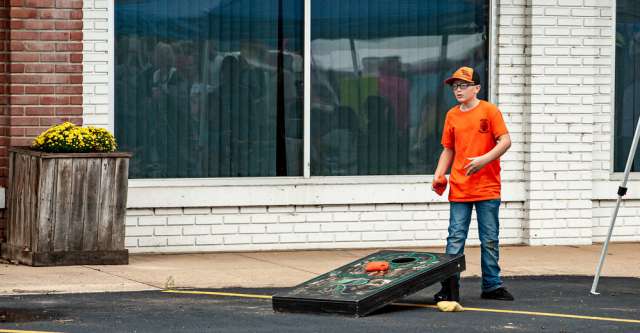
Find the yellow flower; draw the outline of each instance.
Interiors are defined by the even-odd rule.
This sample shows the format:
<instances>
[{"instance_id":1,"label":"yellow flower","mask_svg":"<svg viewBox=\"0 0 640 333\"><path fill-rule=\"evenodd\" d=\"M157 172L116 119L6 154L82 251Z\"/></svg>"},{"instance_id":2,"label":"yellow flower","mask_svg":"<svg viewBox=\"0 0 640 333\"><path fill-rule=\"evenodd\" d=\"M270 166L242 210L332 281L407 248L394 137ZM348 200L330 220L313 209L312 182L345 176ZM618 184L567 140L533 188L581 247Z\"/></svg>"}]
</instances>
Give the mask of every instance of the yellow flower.
<instances>
[{"instance_id":1,"label":"yellow flower","mask_svg":"<svg viewBox=\"0 0 640 333\"><path fill-rule=\"evenodd\" d=\"M39 150L53 152L106 152L115 151L117 147L115 139L111 133L105 129L90 126L86 127L80 127L68 122L53 126L44 131L33 140L32 147Z\"/></svg>"}]
</instances>

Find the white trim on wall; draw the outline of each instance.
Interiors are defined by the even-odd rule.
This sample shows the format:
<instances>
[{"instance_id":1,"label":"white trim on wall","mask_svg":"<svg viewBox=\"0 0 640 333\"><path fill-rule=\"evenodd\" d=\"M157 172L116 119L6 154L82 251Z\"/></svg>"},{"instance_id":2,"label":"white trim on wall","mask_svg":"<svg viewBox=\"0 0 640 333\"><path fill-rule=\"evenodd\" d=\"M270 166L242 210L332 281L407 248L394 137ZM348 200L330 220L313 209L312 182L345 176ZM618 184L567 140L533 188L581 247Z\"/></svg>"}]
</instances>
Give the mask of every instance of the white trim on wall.
<instances>
[{"instance_id":1,"label":"white trim on wall","mask_svg":"<svg viewBox=\"0 0 640 333\"><path fill-rule=\"evenodd\" d=\"M593 181L592 194L592 200L617 200L618 197L617 192L620 182L616 181ZM624 197L623 201L632 200L640 200L640 182L636 181L637 182L628 182L627 184L628 192Z\"/></svg>"},{"instance_id":2,"label":"white trim on wall","mask_svg":"<svg viewBox=\"0 0 640 333\"><path fill-rule=\"evenodd\" d=\"M127 208L170 208L191 207L268 206L383 204L422 203L447 203L448 191L442 196L437 196L430 188L430 181L417 182L393 177L396 181L378 177L369 182L348 177L340 182L334 182L335 177L316 177L308 179L294 178L277 179L271 178L256 180L243 178L244 184L234 179L223 179L215 180L215 185L210 185L211 180L204 179L166 180L130 181ZM502 202L525 201L525 187L523 182L505 182L502 186ZM226 181L228 185L220 185Z\"/></svg>"},{"instance_id":3,"label":"white trim on wall","mask_svg":"<svg viewBox=\"0 0 640 333\"><path fill-rule=\"evenodd\" d=\"M615 179L615 175L619 174L620 180L623 178L623 172L614 172L615 141L615 116L616 112L615 101L616 101L615 94L615 86L616 78L615 74L616 70L616 41L617 7L617 0L612 0L613 5L612 12L612 33L611 40L612 44L611 63L612 68L611 73L611 99L610 103L611 111L610 122L611 126L610 137L610 152L609 171L611 180ZM631 176L634 173L630 173Z\"/></svg>"},{"instance_id":4,"label":"white trim on wall","mask_svg":"<svg viewBox=\"0 0 640 333\"><path fill-rule=\"evenodd\" d=\"M109 74L108 72L109 80L109 122L108 127L113 134L115 131L115 1L108 1L108 21L109 33L108 48L110 53L109 60Z\"/></svg>"}]
</instances>

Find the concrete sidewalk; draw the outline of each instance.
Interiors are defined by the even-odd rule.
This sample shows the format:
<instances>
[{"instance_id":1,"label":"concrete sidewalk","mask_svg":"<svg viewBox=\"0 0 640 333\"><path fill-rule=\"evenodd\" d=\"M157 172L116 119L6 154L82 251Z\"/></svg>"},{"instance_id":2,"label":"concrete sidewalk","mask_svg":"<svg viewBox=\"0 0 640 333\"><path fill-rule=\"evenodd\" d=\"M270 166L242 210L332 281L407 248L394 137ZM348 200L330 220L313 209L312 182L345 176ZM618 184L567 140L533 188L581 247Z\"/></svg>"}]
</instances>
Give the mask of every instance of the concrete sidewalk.
<instances>
[{"instance_id":1,"label":"concrete sidewalk","mask_svg":"<svg viewBox=\"0 0 640 333\"><path fill-rule=\"evenodd\" d=\"M379 249L354 250L234 253L178 254L130 255L130 265L103 266L32 267L0 263L0 295L58 293L103 292L151 290L170 288L213 288L236 287L254 288L275 287L290 287L376 251ZM547 246L543 247L513 246L502 247L500 260L504 276L541 275L593 275L602 248L600 244L589 246ZM640 251L640 243L615 243L610 245L609 252L603 271L603 276L640 277L640 260L637 255ZM467 269L462 276L480 276L480 247L466 248ZM414 250L429 252L443 252L443 248L419 248Z\"/></svg>"}]
</instances>

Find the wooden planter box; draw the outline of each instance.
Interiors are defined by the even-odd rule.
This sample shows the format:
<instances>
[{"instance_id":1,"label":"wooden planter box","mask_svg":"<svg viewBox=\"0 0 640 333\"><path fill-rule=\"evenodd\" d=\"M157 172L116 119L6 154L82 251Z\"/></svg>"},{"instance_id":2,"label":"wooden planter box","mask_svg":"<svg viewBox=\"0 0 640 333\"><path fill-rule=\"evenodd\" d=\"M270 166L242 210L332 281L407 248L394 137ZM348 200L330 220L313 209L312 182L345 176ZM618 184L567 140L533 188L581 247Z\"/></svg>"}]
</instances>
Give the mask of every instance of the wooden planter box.
<instances>
[{"instance_id":1,"label":"wooden planter box","mask_svg":"<svg viewBox=\"0 0 640 333\"><path fill-rule=\"evenodd\" d=\"M34 266L105 264L128 264L128 250L124 249L126 203L127 199L129 153L46 153L20 148L10 148L9 153L9 188L7 206L6 242L1 245L3 258Z\"/></svg>"}]
</instances>

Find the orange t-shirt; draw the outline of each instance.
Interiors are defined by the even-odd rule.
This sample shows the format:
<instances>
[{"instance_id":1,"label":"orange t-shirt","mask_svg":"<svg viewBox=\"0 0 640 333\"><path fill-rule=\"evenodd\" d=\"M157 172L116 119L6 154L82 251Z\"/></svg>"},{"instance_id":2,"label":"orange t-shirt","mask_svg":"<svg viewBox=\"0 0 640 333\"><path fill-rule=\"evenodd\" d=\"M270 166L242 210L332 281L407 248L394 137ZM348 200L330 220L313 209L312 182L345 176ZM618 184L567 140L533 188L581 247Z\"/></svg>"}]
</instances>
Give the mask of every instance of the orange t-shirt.
<instances>
[{"instance_id":1,"label":"orange t-shirt","mask_svg":"<svg viewBox=\"0 0 640 333\"><path fill-rule=\"evenodd\" d=\"M449 201L459 202L480 201L500 198L501 185L500 176L500 163L498 158L486 165L478 172L469 176L465 175L466 171L464 167L470 162L469 157L477 157L485 154L496 146L496 139L508 132L500 111L496 106L488 102L481 100L479 104L471 110L461 111L459 105L452 108L447 113L441 142L443 146L455 150L454 159L451 170L450 181Z\"/></svg>"}]
</instances>

